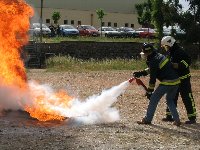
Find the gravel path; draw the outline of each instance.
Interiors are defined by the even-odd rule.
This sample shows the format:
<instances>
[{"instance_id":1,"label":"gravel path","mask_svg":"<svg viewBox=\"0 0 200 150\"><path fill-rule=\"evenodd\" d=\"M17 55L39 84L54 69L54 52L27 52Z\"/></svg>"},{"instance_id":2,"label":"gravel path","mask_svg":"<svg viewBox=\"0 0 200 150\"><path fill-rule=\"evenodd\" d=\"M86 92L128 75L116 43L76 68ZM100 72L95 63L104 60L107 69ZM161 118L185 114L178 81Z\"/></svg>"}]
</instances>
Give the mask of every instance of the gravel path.
<instances>
[{"instance_id":1,"label":"gravel path","mask_svg":"<svg viewBox=\"0 0 200 150\"><path fill-rule=\"evenodd\" d=\"M112 123L89 125L73 125L73 120L68 119L62 122L57 121L47 122L40 122L30 117L26 112L18 111L11 111L0 117L0 150L26 150L31 149L44 150L52 150L81 149L85 150L94 149L100 150L117 149L125 150L136 149L162 149L166 150L171 149L190 150L200 150L200 125L199 123L192 125L183 125L179 127L174 126L170 123L161 122L161 118L164 117L166 105L164 99L161 100L158 106L152 125L139 125L135 122L139 120L144 116L148 102L144 96L143 92L137 85L131 85L125 92L124 94L118 97L118 101L114 105L120 112L120 121ZM55 89L67 89L68 93L73 96L84 99L91 95L100 93L103 90L113 87L130 78L132 73L131 71L117 71L95 72L82 72L78 73L68 72L60 72L51 73L44 70L30 70L28 73L28 78L36 80L41 83L47 83ZM200 114L200 71L192 71L192 80L193 92L196 103L197 113ZM187 119L185 109L180 99L178 106L178 108L182 122L183 122ZM147 84L148 77L141 79ZM198 116L198 123L200 119Z\"/></svg>"}]
</instances>

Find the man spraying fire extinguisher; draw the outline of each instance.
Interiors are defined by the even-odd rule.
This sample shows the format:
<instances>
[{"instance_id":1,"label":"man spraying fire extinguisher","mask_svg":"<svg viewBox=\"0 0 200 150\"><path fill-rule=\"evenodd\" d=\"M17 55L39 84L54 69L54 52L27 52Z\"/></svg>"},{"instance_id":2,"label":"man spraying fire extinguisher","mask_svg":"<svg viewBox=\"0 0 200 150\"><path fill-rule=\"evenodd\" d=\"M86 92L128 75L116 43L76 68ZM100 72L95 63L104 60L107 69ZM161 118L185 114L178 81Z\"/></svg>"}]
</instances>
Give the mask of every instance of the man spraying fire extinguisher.
<instances>
[{"instance_id":1,"label":"man spraying fire extinguisher","mask_svg":"<svg viewBox=\"0 0 200 150\"><path fill-rule=\"evenodd\" d=\"M146 92L146 96L150 99L146 114L146 115L142 120L137 122L139 124L151 124L158 103L162 97L166 94L166 99L168 107L169 108L174 120L174 125L179 126L181 124L177 110L173 100L177 92L180 81L178 76L172 66L168 58L161 54L155 51L153 45L144 43L142 47L141 57L146 60L146 61L148 68L142 71L134 72L133 75L136 78L140 78L138 77L150 75L149 84L148 88ZM154 90L156 79L160 80L160 83L158 87Z\"/></svg>"}]
</instances>

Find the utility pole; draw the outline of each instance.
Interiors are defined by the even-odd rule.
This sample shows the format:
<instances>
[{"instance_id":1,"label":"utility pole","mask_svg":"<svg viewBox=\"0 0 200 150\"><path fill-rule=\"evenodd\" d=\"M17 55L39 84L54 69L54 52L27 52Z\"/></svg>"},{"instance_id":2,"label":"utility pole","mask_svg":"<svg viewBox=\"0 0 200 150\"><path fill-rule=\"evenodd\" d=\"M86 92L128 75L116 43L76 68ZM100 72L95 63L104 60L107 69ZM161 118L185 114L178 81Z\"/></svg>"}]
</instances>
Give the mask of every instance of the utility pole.
<instances>
[{"instance_id":1,"label":"utility pole","mask_svg":"<svg viewBox=\"0 0 200 150\"><path fill-rule=\"evenodd\" d=\"M43 35L42 30L43 16L43 0L41 0L41 7L40 20L40 41L42 44L42 37Z\"/></svg>"},{"instance_id":2,"label":"utility pole","mask_svg":"<svg viewBox=\"0 0 200 150\"><path fill-rule=\"evenodd\" d=\"M150 21L149 18L147 23L148 25L147 24L148 30L148 44L149 42L149 37L150 39L149 33L150 35L149 31L150 25ZM148 0L148 4L146 5L148 5L147 10L148 13L150 13L150 0Z\"/></svg>"}]
</instances>

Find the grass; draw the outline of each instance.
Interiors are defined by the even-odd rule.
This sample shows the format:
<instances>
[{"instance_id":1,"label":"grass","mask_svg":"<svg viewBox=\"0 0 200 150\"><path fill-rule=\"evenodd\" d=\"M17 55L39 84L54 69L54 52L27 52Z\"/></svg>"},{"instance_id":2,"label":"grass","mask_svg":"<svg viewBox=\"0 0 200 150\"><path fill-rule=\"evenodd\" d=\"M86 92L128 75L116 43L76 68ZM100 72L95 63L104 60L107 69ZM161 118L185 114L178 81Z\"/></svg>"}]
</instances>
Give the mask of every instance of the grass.
<instances>
[{"instance_id":1,"label":"grass","mask_svg":"<svg viewBox=\"0 0 200 150\"><path fill-rule=\"evenodd\" d=\"M145 38L116 38L100 37L90 37L82 36L78 36L76 37L50 37L52 38L44 37L43 36L42 41L48 43L58 43L62 41L87 41L104 42L140 42L142 43L147 42L151 42L156 43L159 41L156 39L149 39L149 40ZM31 40L34 40L39 41L40 39L40 37L31 37L30 41Z\"/></svg>"},{"instance_id":2,"label":"grass","mask_svg":"<svg viewBox=\"0 0 200 150\"><path fill-rule=\"evenodd\" d=\"M145 61L141 60L129 59L122 59L120 58L116 59L96 60L92 59L88 60L83 60L75 58L73 58L69 56L56 56L50 58L46 61L47 67L46 65L47 70L52 72L57 71L55 72L60 71L60 72L65 71L81 72L84 71L97 71L116 70L139 70L143 69L147 67ZM191 65L191 69L195 69L196 70L200 69L200 61L196 61Z\"/></svg>"},{"instance_id":3,"label":"grass","mask_svg":"<svg viewBox=\"0 0 200 150\"><path fill-rule=\"evenodd\" d=\"M84 60L73 58L69 56L55 56L57 57L52 57L48 59L46 63L47 65L47 70L50 71L79 71L96 71L115 70L129 70L144 69L146 65L144 61L131 59L115 59L109 60L111 59L101 60L96 60L92 59L88 60Z\"/></svg>"}]
</instances>

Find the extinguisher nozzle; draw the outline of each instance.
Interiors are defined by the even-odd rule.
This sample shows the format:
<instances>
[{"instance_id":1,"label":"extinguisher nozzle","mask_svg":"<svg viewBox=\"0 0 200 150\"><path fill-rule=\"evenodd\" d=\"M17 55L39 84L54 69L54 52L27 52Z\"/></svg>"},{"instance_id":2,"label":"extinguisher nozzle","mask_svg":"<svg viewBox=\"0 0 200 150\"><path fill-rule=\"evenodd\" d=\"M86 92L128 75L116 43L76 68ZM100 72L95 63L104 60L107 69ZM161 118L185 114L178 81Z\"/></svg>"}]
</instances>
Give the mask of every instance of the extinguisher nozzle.
<instances>
[{"instance_id":1,"label":"extinguisher nozzle","mask_svg":"<svg viewBox=\"0 0 200 150\"><path fill-rule=\"evenodd\" d=\"M134 77L128 80L130 84L133 80L134 80L136 79Z\"/></svg>"}]
</instances>

